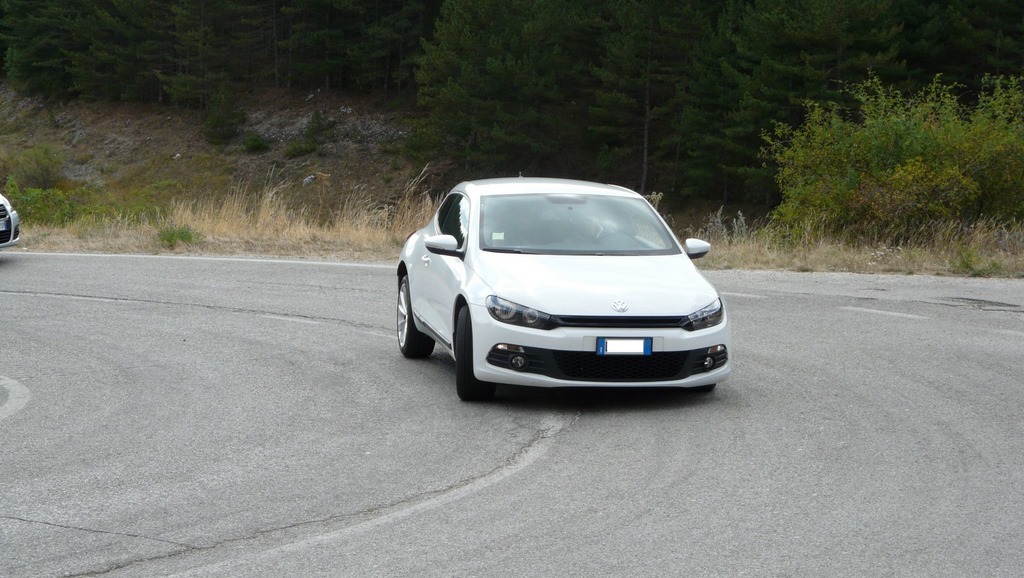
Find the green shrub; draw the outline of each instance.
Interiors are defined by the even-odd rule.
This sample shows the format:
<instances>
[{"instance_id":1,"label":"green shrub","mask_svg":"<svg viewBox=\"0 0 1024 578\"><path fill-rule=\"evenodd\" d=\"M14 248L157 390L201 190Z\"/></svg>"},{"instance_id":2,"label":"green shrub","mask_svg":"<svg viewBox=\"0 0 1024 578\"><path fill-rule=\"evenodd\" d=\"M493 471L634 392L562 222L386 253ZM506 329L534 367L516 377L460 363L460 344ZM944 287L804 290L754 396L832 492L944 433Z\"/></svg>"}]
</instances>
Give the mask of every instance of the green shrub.
<instances>
[{"instance_id":1,"label":"green shrub","mask_svg":"<svg viewBox=\"0 0 1024 578\"><path fill-rule=\"evenodd\" d=\"M245 121L245 114L236 105L226 87L221 86L213 95L210 100L207 117L203 126L203 133L206 140L212 144L225 144L237 135L241 126Z\"/></svg>"},{"instance_id":2,"label":"green shrub","mask_svg":"<svg viewBox=\"0 0 1024 578\"><path fill-rule=\"evenodd\" d=\"M318 110L312 113L304 132L305 139L317 143L321 143L330 138L331 138L334 125L326 119L322 112Z\"/></svg>"},{"instance_id":3,"label":"green shrub","mask_svg":"<svg viewBox=\"0 0 1024 578\"><path fill-rule=\"evenodd\" d=\"M86 218L106 219L110 218L119 220L152 218L158 215L161 208L160 204L154 197L159 189L180 186L170 181L159 182L141 190L134 190L116 199L107 194L85 188L76 188L68 191L58 188L20 187L14 177L8 177L4 193L12 202L26 223L61 226Z\"/></svg>"},{"instance_id":4,"label":"green shrub","mask_svg":"<svg viewBox=\"0 0 1024 578\"><path fill-rule=\"evenodd\" d=\"M289 141L285 147L284 152L285 156L289 158L294 158L310 154L318 151L319 147L315 141L311 141L306 139Z\"/></svg>"},{"instance_id":5,"label":"green shrub","mask_svg":"<svg viewBox=\"0 0 1024 578\"><path fill-rule=\"evenodd\" d=\"M289 158L293 158L319 152L321 143L330 138L333 125L324 116L320 111L314 111L311 116L303 132L302 138L288 142L284 151L285 156Z\"/></svg>"},{"instance_id":6,"label":"green shrub","mask_svg":"<svg viewBox=\"0 0 1024 578\"><path fill-rule=\"evenodd\" d=\"M17 209L22 220L27 223L34 223L56 225L63 225L72 221L82 214L82 208L81 203L60 189L52 188L20 188L12 175L7 181L5 189L5 195Z\"/></svg>"},{"instance_id":7,"label":"green shrub","mask_svg":"<svg viewBox=\"0 0 1024 578\"><path fill-rule=\"evenodd\" d=\"M962 247L955 258L950 262L950 268L954 273L966 275L973 277L989 277L1002 275L1004 272L1002 265L997 261L990 258L986 263L975 249L970 247Z\"/></svg>"},{"instance_id":8,"label":"green shrub","mask_svg":"<svg viewBox=\"0 0 1024 578\"><path fill-rule=\"evenodd\" d=\"M169 249L173 249L179 244L183 244L187 245L196 243L201 239L201 235L189 226L183 226L168 225L161 227L158 231L158 238L163 245Z\"/></svg>"},{"instance_id":9,"label":"green shrub","mask_svg":"<svg viewBox=\"0 0 1024 578\"><path fill-rule=\"evenodd\" d=\"M260 134L253 132L247 132L243 139L243 148L246 152L253 153L258 153L266 151L270 148L269 142Z\"/></svg>"},{"instance_id":10,"label":"green shrub","mask_svg":"<svg viewBox=\"0 0 1024 578\"><path fill-rule=\"evenodd\" d=\"M63 169L64 160L61 154L48 144L37 144L10 157L5 158L0 168L24 187L48 189L57 186L64 176Z\"/></svg>"},{"instance_id":11,"label":"green shrub","mask_svg":"<svg viewBox=\"0 0 1024 578\"><path fill-rule=\"evenodd\" d=\"M989 79L976 105L968 107L959 102L953 86L941 84L938 79L920 93L907 97L873 79L850 89L861 109L852 112L810 104L805 123L797 128L780 125L766 139L765 155L780 166L776 177L784 198L772 217L781 226L798 230L811 223L834 235L856 239L900 239L910 237L920 228L936 222L972 223L984 218L1006 223L1024 218L1024 91L1020 78Z\"/></svg>"}]
</instances>

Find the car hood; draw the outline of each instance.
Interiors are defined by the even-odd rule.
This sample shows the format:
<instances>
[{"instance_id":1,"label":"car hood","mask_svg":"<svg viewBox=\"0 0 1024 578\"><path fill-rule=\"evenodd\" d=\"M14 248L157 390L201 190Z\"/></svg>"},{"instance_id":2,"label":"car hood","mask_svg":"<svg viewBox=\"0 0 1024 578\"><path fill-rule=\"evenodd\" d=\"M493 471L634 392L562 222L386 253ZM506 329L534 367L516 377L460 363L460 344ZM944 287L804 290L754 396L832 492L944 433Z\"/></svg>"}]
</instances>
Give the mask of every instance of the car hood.
<instances>
[{"instance_id":1,"label":"car hood","mask_svg":"<svg viewBox=\"0 0 1024 578\"><path fill-rule=\"evenodd\" d=\"M599 316L620 314L612 308L612 302L624 301L629 309L622 314L630 316L662 316L690 314L713 302L718 296L716 290L699 272L686 255L652 256L594 256L509 254L484 252L473 262L473 269L482 281L499 297L554 315L578 315Z\"/></svg>"}]
</instances>

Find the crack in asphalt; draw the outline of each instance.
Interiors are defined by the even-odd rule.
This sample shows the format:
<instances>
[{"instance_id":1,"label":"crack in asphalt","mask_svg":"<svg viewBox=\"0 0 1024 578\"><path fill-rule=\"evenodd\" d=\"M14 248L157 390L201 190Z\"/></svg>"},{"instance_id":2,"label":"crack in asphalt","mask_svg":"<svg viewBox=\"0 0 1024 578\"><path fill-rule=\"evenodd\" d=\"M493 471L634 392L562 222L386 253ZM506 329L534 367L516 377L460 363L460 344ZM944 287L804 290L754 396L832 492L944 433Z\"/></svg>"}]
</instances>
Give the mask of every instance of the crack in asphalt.
<instances>
[{"instance_id":1,"label":"crack in asphalt","mask_svg":"<svg viewBox=\"0 0 1024 578\"><path fill-rule=\"evenodd\" d=\"M968 307L993 312L1000 312L1019 313L1024 312L1019 305L982 299L959 297L945 297L944 300L952 303L941 303L944 305L963 307Z\"/></svg>"},{"instance_id":2,"label":"crack in asphalt","mask_svg":"<svg viewBox=\"0 0 1024 578\"><path fill-rule=\"evenodd\" d=\"M89 528L71 525L19 517L15 516L0 515L0 520L7 520L56 528L91 533L133 538L162 543L190 550L197 548L191 545L133 533L112 531L93 528Z\"/></svg>"},{"instance_id":3,"label":"crack in asphalt","mask_svg":"<svg viewBox=\"0 0 1024 578\"><path fill-rule=\"evenodd\" d=\"M907 302L912 303L945 307L968 309L987 312L1019 314L1024 314L1024 308L1016 304L975 298L959 297L942 297L931 299L914 299ZM898 302L885 299L880 299L873 297L855 297L859 301L882 302ZM811 296L810 292L802 295Z\"/></svg>"},{"instance_id":4,"label":"crack in asphalt","mask_svg":"<svg viewBox=\"0 0 1024 578\"><path fill-rule=\"evenodd\" d=\"M77 573L64 574L69 578L100 576L139 565L167 560L184 555L213 551L223 547L251 541L280 532L345 520L367 518L342 528L261 550L240 559L227 560L205 564L174 574L178 576L189 576L211 570L227 570L253 562L259 562L343 540L351 536L389 523L396 522L459 500L500 482L526 468L542 456L558 433L573 426L581 415L577 413L567 419L565 415L551 414L542 422L541 426L527 442L498 466L482 474L457 481L444 488L428 491L387 504L373 506L357 512L334 515L256 531L247 536L229 539L205 546L192 545L140 535L82 528L9 517L5 519L44 524L68 529L116 535L155 541L180 548L174 551Z\"/></svg>"},{"instance_id":5,"label":"crack in asphalt","mask_svg":"<svg viewBox=\"0 0 1024 578\"><path fill-rule=\"evenodd\" d=\"M324 317L293 313L269 311L237 307L188 302L181 302L121 297L112 297L65 293L25 291L0 290L0 295L4 294L24 296L74 299L113 303L134 303L154 305L195 308L245 314L266 315L320 322L330 322L358 329L378 331L385 329L390 333L390 328L383 328L379 326L330 317Z\"/></svg>"}]
</instances>

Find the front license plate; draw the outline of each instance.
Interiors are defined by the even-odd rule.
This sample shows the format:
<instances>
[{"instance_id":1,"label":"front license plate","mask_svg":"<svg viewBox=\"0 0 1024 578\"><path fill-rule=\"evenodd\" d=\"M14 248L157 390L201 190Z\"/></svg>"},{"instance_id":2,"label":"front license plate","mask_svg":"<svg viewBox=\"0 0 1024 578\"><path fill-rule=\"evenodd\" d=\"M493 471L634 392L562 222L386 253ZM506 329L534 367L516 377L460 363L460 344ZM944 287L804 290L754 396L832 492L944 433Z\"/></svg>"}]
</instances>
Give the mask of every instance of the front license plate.
<instances>
[{"instance_id":1,"label":"front license plate","mask_svg":"<svg viewBox=\"0 0 1024 578\"><path fill-rule=\"evenodd\" d=\"M651 355L653 338L597 338L597 355Z\"/></svg>"},{"instance_id":2,"label":"front license plate","mask_svg":"<svg viewBox=\"0 0 1024 578\"><path fill-rule=\"evenodd\" d=\"M6 231L7 229L7 224L6 220L0 220L0 231Z\"/></svg>"}]
</instances>

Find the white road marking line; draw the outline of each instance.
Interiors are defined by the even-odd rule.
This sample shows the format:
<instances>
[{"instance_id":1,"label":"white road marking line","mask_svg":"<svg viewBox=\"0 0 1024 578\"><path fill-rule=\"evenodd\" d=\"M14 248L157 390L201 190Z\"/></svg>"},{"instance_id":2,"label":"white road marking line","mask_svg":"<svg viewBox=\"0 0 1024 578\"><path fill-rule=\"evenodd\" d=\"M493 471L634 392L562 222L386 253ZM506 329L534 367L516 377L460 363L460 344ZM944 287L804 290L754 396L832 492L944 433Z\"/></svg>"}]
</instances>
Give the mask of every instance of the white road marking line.
<instances>
[{"instance_id":1,"label":"white road marking line","mask_svg":"<svg viewBox=\"0 0 1024 578\"><path fill-rule=\"evenodd\" d=\"M729 292L721 292L721 295L732 297L736 297L754 299L765 299L766 297L761 295L747 294L743 293Z\"/></svg>"},{"instance_id":2,"label":"white road marking line","mask_svg":"<svg viewBox=\"0 0 1024 578\"><path fill-rule=\"evenodd\" d=\"M990 330L995 333L1017 337L1024 337L1024 332L1020 331L1011 330L995 329Z\"/></svg>"},{"instance_id":3,"label":"white road marking line","mask_svg":"<svg viewBox=\"0 0 1024 578\"><path fill-rule=\"evenodd\" d=\"M45 293L34 293L26 292L21 295L44 298L53 298L75 300L94 302L111 303L134 303L135 301L128 299L121 299L79 295L61 294Z\"/></svg>"},{"instance_id":4,"label":"white road marking line","mask_svg":"<svg viewBox=\"0 0 1024 578\"><path fill-rule=\"evenodd\" d=\"M295 317L289 317L277 315L270 314L266 314L262 317L269 319L302 323L306 324L317 325L321 323L317 320Z\"/></svg>"},{"instance_id":5,"label":"white road marking line","mask_svg":"<svg viewBox=\"0 0 1024 578\"><path fill-rule=\"evenodd\" d=\"M338 551L340 543L352 536L385 525L401 521L416 515L457 501L498 483L528 467L546 453L556 435L572 422L572 418L564 415L551 414L541 423L538 438L509 460L507 464L482 477L454 487L432 496L392 510L354 525L250 554L243 553L241 558L226 560L192 568L172 576L207 576L211 573L229 575L252 575L253 565L272 564L285 556L300 555L323 548Z\"/></svg>"},{"instance_id":6,"label":"white road marking line","mask_svg":"<svg viewBox=\"0 0 1024 578\"><path fill-rule=\"evenodd\" d=\"M925 320L929 319L928 317L910 314L889 311L864 308L850 306L840 307L840 309L857 312L875 314L910 319Z\"/></svg>"},{"instance_id":7,"label":"white road marking line","mask_svg":"<svg viewBox=\"0 0 1024 578\"><path fill-rule=\"evenodd\" d=\"M200 304L143 300L128 298L112 298L29 292L9 292L16 295L49 298L54 298L118 304L143 304L171 306L178 306L183 305L227 311L242 314L258 314L267 319L295 322L311 325L319 325L325 322L335 321L344 324L345 320L333 319L316 319L305 317L281 315L266 313L257 312L259 311ZM384 329L378 330L353 326L351 330L356 332L383 338L393 338L395 334ZM0 294L8 293L0 289Z\"/></svg>"},{"instance_id":8,"label":"white road marking line","mask_svg":"<svg viewBox=\"0 0 1024 578\"><path fill-rule=\"evenodd\" d=\"M362 268L376 268L395 269L396 265L385 263L364 263L314 260L274 259L238 257L195 256L181 255L149 255L127 254L77 253L20 252L11 255L50 256L63 257L100 258L149 259L165 259L211 261L247 263L262 263L304 265L317 265Z\"/></svg>"},{"instance_id":9,"label":"white road marking line","mask_svg":"<svg viewBox=\"0 0 1024 578\"><path fill-rule=\"evenodd\" d=\"M321 320L298 317L292 317L281 315L269 314L265 314L261 316L267 319L294 322L312 325L318 325L323 324ZM352 327L348 330L358 333L389 339L394 338L394 333L381 330L377 330L357 327Z\"/></svg>"},{"instance_id":10,"label":"white road marking line","mask_svg":"<svg viewBox=\"0 0 1024 578\"><path fill-rule=\"evenodd\" d=\"M351 331L363 334L382 338L391 339L396 338L396 332L391 332L377 331L369 329L352 328Z\"/></svg>"},{"instance_id":11,"label":"white road marking line","mask_svg":"<svg viewBox=\"0 0 1024 578\"><path fill-rule=\"evenodd\" d=\"M8 391L7 400L0 408L0 420L12 415L24 407L28 402L31 396L30 392L27 387L10 378L0 376L0 386Z\"/></svg>"}]
</instances>

